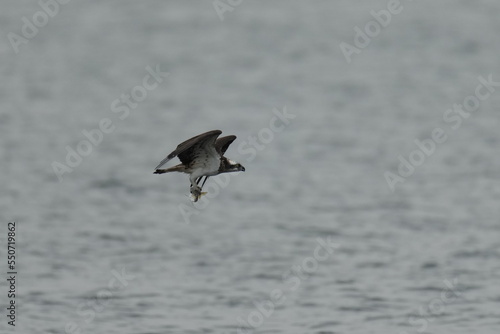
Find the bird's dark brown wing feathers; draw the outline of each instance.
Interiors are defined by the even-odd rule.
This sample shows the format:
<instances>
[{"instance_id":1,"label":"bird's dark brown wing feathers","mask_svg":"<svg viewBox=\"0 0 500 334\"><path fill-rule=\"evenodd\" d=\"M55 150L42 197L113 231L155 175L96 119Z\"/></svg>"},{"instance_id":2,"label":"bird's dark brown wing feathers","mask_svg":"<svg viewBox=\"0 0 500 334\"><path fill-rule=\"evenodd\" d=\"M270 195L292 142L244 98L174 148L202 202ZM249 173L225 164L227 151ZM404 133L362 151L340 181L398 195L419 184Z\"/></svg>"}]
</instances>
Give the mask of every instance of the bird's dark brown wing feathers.
<instances>
[{"instance_id":1,"label":"bird's dark brown wing feathers","mask_svg":"<svg viewBox=\"0 0 500 334\"><path fill-rule=\"evenodd\" d=\"M222 156L227 150L229 146L236 138L236 136L233 135L222 137L216 140L215 146L218 153Z\"/></svg>"},{"instance_id":2,"label":"bird's dark brown wing feathers","mask_svg":"<svg viewBox=\"0 0 500 334\"><path fill-rule=\"evenodd\" d=\"M198 135L187 140L179 144L176 149L165 158L159 164L155 169L157 169L162 166L170 160L177 156L185 166L190 163L193 157L192 151L210 142L215 143L216 138L223 132L219 130L213 130L202 134Z\"/></svg>"}]
</instances>

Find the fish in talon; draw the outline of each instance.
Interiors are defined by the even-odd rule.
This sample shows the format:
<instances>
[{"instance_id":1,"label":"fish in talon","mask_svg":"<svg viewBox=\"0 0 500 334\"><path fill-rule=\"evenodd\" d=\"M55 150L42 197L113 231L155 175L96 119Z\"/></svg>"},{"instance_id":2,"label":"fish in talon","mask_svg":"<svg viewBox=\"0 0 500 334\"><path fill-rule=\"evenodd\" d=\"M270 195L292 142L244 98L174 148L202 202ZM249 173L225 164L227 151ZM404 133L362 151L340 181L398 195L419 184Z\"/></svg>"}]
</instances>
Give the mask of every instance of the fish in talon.
<instances>
[{"instance_id":1,"label":"fish in talon","mask_svg":"<svg viewBox=\"0 0 500 334\"><path fill-rule=\"evenodd\" d=\"M191 198L193 202L197 202L201 197L207 194L207 192L202 192L197 195L193 194L192 193L192 197Z\"/></svg>"}]
</instances>

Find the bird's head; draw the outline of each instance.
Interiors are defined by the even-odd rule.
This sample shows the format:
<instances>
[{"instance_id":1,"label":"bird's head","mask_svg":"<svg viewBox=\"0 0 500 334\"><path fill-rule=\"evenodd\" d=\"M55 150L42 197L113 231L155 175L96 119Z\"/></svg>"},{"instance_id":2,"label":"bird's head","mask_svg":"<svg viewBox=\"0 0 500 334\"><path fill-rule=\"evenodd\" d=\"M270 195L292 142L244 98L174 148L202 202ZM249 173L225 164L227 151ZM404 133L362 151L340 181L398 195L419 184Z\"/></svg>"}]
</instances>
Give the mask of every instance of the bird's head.
<instances>
[{"instance_id":1,"label":"bird's head","mask_svg":"<svg viewBox=\"0 0 500 334\"><path fill-rule=\"evenodd\" d=\"M245 171L245 167L240 164L240 163L227 159L225 168L225 172L234 172Z\"/></svg>"}]
</instances>

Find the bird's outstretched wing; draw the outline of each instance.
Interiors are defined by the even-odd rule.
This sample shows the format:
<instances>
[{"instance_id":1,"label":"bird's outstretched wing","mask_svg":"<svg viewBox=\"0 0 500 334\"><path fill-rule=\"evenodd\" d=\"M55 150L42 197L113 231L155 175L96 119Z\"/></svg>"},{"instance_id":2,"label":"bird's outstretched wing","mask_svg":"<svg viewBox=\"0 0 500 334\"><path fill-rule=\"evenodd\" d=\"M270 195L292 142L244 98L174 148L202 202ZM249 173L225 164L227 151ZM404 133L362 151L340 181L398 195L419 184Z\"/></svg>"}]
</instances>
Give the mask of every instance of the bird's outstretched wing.
<instances>
[{"instance_id":1,"label":"bird's outstretched wing","mask_svg":"<svg viewBox=\"0 0 500 334\"><path fill-rule=\"evenodd\" d=\"M209 145L215 146L216 138L223 132L219 130L213 130L202 134L198 135L187 140L178 145L176 149L163 159L155 169L157 169L161 167L176 156L181 160L182 164L187 165L196 157L193 153L200 149L205 149Z\"/></svg>"},{"instance_id":2,"label":"bird's outstretched wing","mask_svg":"<svg viewBox=\"0 0 500 334\"><path fill-rule=\"evenodd\" d=\"M237 137L233 135L229 135L229 136L222 137L216 140L215 147L218 153L222 156L223 156L229 146Z\"/></svg>"}]
</instances>

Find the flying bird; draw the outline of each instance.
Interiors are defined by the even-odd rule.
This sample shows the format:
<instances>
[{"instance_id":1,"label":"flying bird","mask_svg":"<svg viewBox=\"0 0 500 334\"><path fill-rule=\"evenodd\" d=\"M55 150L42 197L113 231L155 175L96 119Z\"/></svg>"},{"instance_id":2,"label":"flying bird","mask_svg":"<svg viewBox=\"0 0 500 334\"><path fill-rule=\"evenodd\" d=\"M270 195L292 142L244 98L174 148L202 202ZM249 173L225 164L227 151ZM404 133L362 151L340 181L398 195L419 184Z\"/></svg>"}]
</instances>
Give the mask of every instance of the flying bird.
<instances>
[{"instance_id":1,"label":"flying bird","mask_svg":"<svg viewBox=\"0 0 500 334\"><path fill-rule=\"evenodd\" d=\"M176 149L163 159L155 169L154 174L161 174L171 172L181 172L190 174L190 192L193 196L194 202L197 202L199 198L203 195L202 188L209 177L223 173L245 171L245 169L241 164L227 158L224 155L229 146L237 137L233 135L218 138L222 131L218 130L212 130L196 136L185 141L178 145ZM166 169L158 169L175 157L178 157L182 163ZM200 187L199 184L204 176L205 178Z\"/></svg>"}]
</instances>

